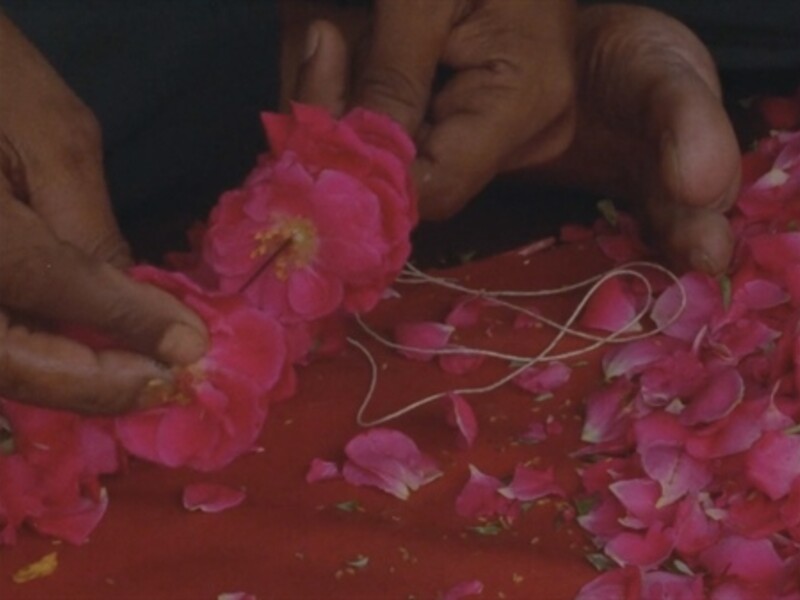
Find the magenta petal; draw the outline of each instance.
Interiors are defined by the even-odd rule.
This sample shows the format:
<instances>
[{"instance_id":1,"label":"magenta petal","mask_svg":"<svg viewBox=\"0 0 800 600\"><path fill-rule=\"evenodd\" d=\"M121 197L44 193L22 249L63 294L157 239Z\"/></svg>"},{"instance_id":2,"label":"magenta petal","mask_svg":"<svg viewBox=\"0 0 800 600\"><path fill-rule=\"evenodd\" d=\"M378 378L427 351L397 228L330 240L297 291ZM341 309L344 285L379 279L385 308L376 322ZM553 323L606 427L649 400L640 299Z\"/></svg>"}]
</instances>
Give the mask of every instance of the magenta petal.
<instances>
[{"instance_id":1,"label":"magenta petal","mask_svg":"<svg viewBox=\"0 0 800 600\"><path fill-rule=\"evenodd\" d=\"M477 435L478 429L477 420L473 410L467 401L460 394L450 393L446 397L449 402L450 410L448 414L448 422L456 427L468 447L472 446Z\"/></svg>"},{"instance_id":2,"label":"magenta petal","mask_svg":"<svg viewBox=\"0 0 800 600\"><path fill-rule=\"evenodd\" d=\"M216 600L257 600L257 597L255 595L244 592L226 592L218 595Z\"/></svg>"},{"instance_id":3,"label":"magenta petal","mask_svg":"<svg viewBox=\"0 0 800 600\"><path fill-rule=\"evenodd\" d=\"M523 502L532 501L549 495L566 496L564 489L556 482L553 466L546 469L537 469L520 464L517 464L514 474L511 484L497 491L506 498Z\"/></svg>"},{"instance_id":4,"label":"magenta petal","mask_svg":"<svg viewBox=\"0 0 800 600\"><path fill-rule=\"evenodd\" d=\"M399 351L406 357L417 360L429 360L433 357L433 353L427 351L441 349L447 345L451 336L455 329L453 326L434 322L418 322L414 323L401 323L395 327L395 339L397 343L408 348Z\"/></svg>"},{"instance_id":5,"label":"magenta petal","mask_svg":"<svg viewBox=\"0 0 800 600\"><path fill-rule=\"evenodd\" d=\"M454 327L461 328L466 328L474 326L480 321L481 314L487 303L486 299L476 296L467 296L457 301L445 319L445 323Z\"/></svg>"},{"instance_id":6,"label":"magenta petal","mask_svg":"<svg viewBox=\"0 0 800 600\"><path fill-rule=\"evenodd\" d=\"M766 539L760 540L750 540L740 537L731 535L720 540L714 545L702 553L699 558L702 565L714 575L719 576L724 575L738 577L748 581L760 581L765 582L775 578L779 575L783 567L783 562L770 541Z\"/></svg>"},{"instance_id":7,"label":"magenta petal","mask_svg":"<svg viewBox=\"0 0 800 600\"><path fill-rule=\"evenodd\" d=\"M348 459L343 468L343 475L346 481L355 485L365 485L377 487L401 499L407 499L411 492L432 481L442 475L433 459L421 453L413 440L399 431L382 428L377 428L356 436L348 442L345 451Z\"/></svg>"},{"instance_id":8,"label":"magenta petal","mask_svg":"<svg viewBox=\"0 0 800 600\"><path fill-rule=\"evenodd\" d=\"M649 600L706 600L703 583L703 579L701 575L687 576L661 571L643 573L643 589L642 598Z\"/></svg>"},{"instance_id":9,"label":"magenta petal","mask_svg":"<svg viewBox=\"0 0 800 600\"><path fill-rule=\"evenodd\" d=\"M502 487L502 483L499 479L483 473L473 465L469 465L470 476L468 481L457 497L455 506L457 515L468 518L493 517L497 515L504 515L509 509L510 501L499 494L498 490Z\"/></svg>"},{"instance_id":10,"label":"magenta petal","mask_svg":"<svg viewBox=\"0 0 800 600\"><path fill-rule=\"evenodd\" d=\"M470 581L465 581L455 585L443 594L442 600L459 600L468 596L482 594L484 588L483 583L479 580L472 580Z\"/></svg>"},{"instance_id":11,"label":"magenta petal","mask_svg":"<svg viewBox=\"0 0 800 600\"><path fill-rule=\"evenodd\" d=\"M294 271L289 277L287 291L289 303L292 309L303 318L309 320L327 315L335 311L342 303L343 291L341 282L325 276L309 268Z\"/></svg>"},{"instance_id":12,"label":"magenta petal","mask_svg":"<svg viewBox=\"0 0 800 600\"><path fill-rule=\"evenodd\" d=\"M669 343L669 338L647 338L613 347L605 354L602 361L603 369L606 379L622 376L630 377L638 373L645 367L672 352L673 348Z\"/></svg>"},{"instance_id":13,"label":"magenta petal","mask_svg":"<svg viewBox=\"0 0 800 600\"><path fill-rule=\"evenodd\" d=\"M340 477L339 469L335 462L327 461L318 458L314 458L312 461L306 476L306 482L312 483L334 479Z\"/></svg>"},{"instance_id":14,"label":"magenta petal","mask_svg":"<svg viewBox=\"0 0 800 600\"><path fill-rule=\"evenodd\" d=\"M574 600L642 600L641 589L642 583L640 570L632 567L626 567L608 571L600 575L582 587Z\"/></svg>"},{"instance_id":15,"label":"magenta petal","mask_svg":"<svg viewBox=\"0 0 800 600\"><path fill-rule=\"evenodd\" d=\"M800 438L775 431L766 433L751 447L746 456L746 476L753 485L774 500L778 500L788 494L793 483L800 473Z\"/></svg>"},{"instance_id":16,"label":"magenta petal","mask_svg":"<svg viewBox=\"0 0 800 600\"><path fill-rule=\"evenodd\" d=\"M701 329L708 323L712 315L720 311L722 307L722 296L717 282L708 276L697 272L693 272L681 277L680 284L675 284L662 293L653 306L651 317L658 327L662 328L666 335L687 341L693 340ZM681 312L681 286L686 294L686 304ZM677 314L677 319L673 321Z\"/></svg>"},{"instance_id":17,"label":"magenta petal","mask_svg":"<svg viewBox=\"0 0 800 600\"><path fill-rule=\"evenodd\" d=\"M641 330L641 325L636 318L637 312L635 300L622 280L618 277L607 280L599 286L589 300L580 318L579 322L582 326L609 332L628 331L634 332Z\"/></svg>"},{"instance_id":18,"label":"magenta petal","mask_svg":"<svg viewBox=\"0 0 800 600\"><path fill-rule=\"evenodd\" d=\"M527 368L517 375L513 381L517 386L525 390L534 394L539 394L555 390L565 384L570 378L572 372L571 368L559 361L552 361L543 366L539 365L534 365Z\"/></svg>"},{"instance_id":19,"label":"magenta petal","mask_svg":"<svg viewBox=\"0 0 800 600\"><path fill-rule=\"evenodd\" d=\"M675 544L678 551L691 555L695 554L713 545L719 537L721 528L718 522L711 519L706 513L697 496L693 495L684 498L679 505L675 522Z\"/></svg>"},{"instance_id":20,"label":"magenta petal","mask_svg":"<svg viewBox=\"0 0 800 600\"><path fill-rule=\"evenodd\" d=\"M628 513L625 524L630 527L635 527L631 522L631 518L637 522L635 528L644 528L650 526L658 516L657 502L661 494L659 483L649 479L630 479L615 482L609 486L609 490L619 501Z\"/></svg>"},{"instance_id":21,"label":"magenta petal","mask_svg":"<svg viewBox=\"0 0 800 600\"><path fill-rule=\"evenodd\" d=\"M745 390L743 378L735 368L729 368L714 374L705 389L692 398L686 409L681 416L682 422L688 425L694 425L700 423L709 423L720 419L730 414L743 399Z\"/></svg>"},{"instance_id":22,"label":"magenta petal","mask_svg":"<svg viewBox=\"0 0 800 600\"><path fill-rule=\"evenodd\" d=\"M49 535L69 542L78 545L85 543L104 515L108 506L108 495L105 488L101 488L98 500L82 498L73 506L65 509L52 509L32 520L33 527L42 534Z\"/></svg>"},{"instance_id":23,"label":"magenta petal","mask_svg":"<svg viewBox=\"0 0 800 600\"><path fill-rule=\"evenodd\" d=\"M190 511L198 510L207 513L217 513L240 505L246 497L246 493L241 489L219 484L197 483L186 485L183 490L182 500L184 508Z\"/></svg>"},{"instance_id":24,"label":"magenta petal","mask_svg":"<svg viewBox=\"0 0 800 600\"><path fill-rule=\"evenodd\" d=\"M671 555L673 548L673 541L671 532L663 530L662 525L658 523L652 526L643 534L628 532L620 533L609 541L605 547L605 552L621 566L632 565L647 569L656 567L664 562Z\"/></svg>"},{"instance_id":25,"label":"magenta petal","mask_svg":"<svg viewBox=\"0 0 800 600\"><path fill-rule=\"evenodd\" d=\"M586 415L581 436L582 440L589 443L601 443L618 439L627 432L630 419L630 412L629 405L633 387L626 379L617 379L614 383L590 394L586 401Z\"/></svg>"},{"instance_id":26,"label":"magenta petal","mask_svg":"<svg viewBox=\"0 0 800 600\"><path fill-rule=\"evenodd\" d=\"M658 445L649 448L642 453L642 465L646 473L661 485L662 493L656 505L658 507L666 506L678 500L687 493L694 493L704 488L712 478L708 465L691 457L678 447Z\"/></svg>"}]
</instances>

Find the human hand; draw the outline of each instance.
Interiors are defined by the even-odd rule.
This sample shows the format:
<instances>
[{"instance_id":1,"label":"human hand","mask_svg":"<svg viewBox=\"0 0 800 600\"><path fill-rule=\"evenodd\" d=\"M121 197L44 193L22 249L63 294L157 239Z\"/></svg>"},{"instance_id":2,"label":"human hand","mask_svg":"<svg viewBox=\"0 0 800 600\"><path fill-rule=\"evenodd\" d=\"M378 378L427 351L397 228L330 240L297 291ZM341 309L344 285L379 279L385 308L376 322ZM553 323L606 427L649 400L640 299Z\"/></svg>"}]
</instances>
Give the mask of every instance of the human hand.
<instances>
[{"instance_id":1,"label":"human hand","mask_svg":"<svg viewBox=\"0 0 800 600\"><path fill-rule=\"evenodd\" d=\"M573 82L574 2L566 0L511 1L507 0L375 0L369 44L355 76L352 94L344 82L345 47L329 24L315 23L309 33L308 57L300 75L297 100L325 105L337 114L353 104L388 114L404 126L417 142L418 156L413 168L420 196L420 211L424 218L444 218L457 211L497 174L508 170L516 156L524 152L531 163L543 162L561 153L570 142L574 128ZM435 82L437 70L448 72L440 84Z\"/></svg>"},{"instance_id":2,"label":"human hand","mask_svg":"<svg viewBox=\"0 0 800 600\"><path fill-rule=\"evenodd\" d=\"M736 199L740 175L740 153L735 134L722 103L720 86L712 59L700 41L682 23L651 9L621 5L599 5L581 9L578 16L578 110L576 136L565 153L543 167L534 156L517 155L517 169L527 170L547 183L566 184L629 200L645 227L645 233L675 267L682 269L691 267L714 275L724 270L732 257L733 239L724 213Z\"/></svg>"},{"instance_id":3,"label":"human hand","mask_svg":"<svg viewBox=\"0 0 800 600\"><path fill-rule=\"evenodd\" d=\"M166 292L135 282L117 269L129 265L128 249L119 232L109 205L103 176L100 130L92 114L72 93L46 61L7 19L0 14L0 396L22 402L89 413L112 413L127 410L147 401L146 387L170 381L170 369L153 359L178 365L196 361L205 351L208 336L200 319ZM96 351L56 333L58 326L80 324L99 329L130 349Z\"/></svg>"}]
</instances>

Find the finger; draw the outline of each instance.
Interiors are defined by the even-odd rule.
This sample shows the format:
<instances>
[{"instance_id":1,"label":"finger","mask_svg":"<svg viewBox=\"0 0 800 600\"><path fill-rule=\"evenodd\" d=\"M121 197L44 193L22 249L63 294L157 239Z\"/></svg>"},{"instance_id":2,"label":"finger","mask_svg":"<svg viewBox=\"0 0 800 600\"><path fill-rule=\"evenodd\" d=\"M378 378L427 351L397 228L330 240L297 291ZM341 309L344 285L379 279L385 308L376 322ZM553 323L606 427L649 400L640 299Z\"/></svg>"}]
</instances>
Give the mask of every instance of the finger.
<instances>
[{"instance_id":1,"label":"finger","mask_svg":"<svg viewBox=\"0 0 800 600\"><path fill-rule=\"evenodd\" d=\"M370 44L363 68L357 78L355 104L386 114L393 118L413 134L419 126L425 113L436 68L442 53L447 36L456 17L457 0L408 0L401 2L394 0L377 0L374 5L373 27Z\"/></svg>"},{"instance_id":2,"label":"finger","mask_svg":"<svg viewBox=\"0 0 800 600\"><path fill-rule=\"evenodd\" d=\"M6 318L0 314L0 396L17 401L58 409L70 410L90 414L112 414L125 412L138 407L146 407L154 396L151 391L155 389L167 389L171 381L171 373L153 361L139 355L118 351L95 352L74 341L45 333L29 331L19 326L9 326Z\"/></svg>"},{"instance_id":3,"label":"finger","mask_svg":"<svg viewBox=\"0 0 800 600\"><path fill-rule=\"evenodd\" d=\"M692 206L703 206L723 209L729 206L735 197L739 160L739 151L734 132L720 100L719 84L711 57L696 37L679 22L655 11L637 7L594 7L582 12L580 53L589 64L584 64L584 89L581 96L589 99L612 127L633 132L646 141L648 146L658 150L659 176L670 200Z\"/></svg>"},{"instance_id":4,"label":"finger","mask_svg":"<svg viewBox=\"0 0 800 600\"><path fill-rule=\"evenodd\" d=\"M684 206L656 200L650 203L650 223L659 245L669 262L678 270L694 269L712 275L717 275L723 272L732 258L734 240L728 219L718 211L712 209Z\"/></svg>"},{"instance_id":5,"label":"finger","mask_svg":"<svg viewBox=\"0 0 800 600\"><path fill-rule=\"evenodd\" d=\"M11 309L60 322L83 323L103 330L131 347L170 363L189 364L202 356L207 346L207 335L202 320L172 296L154 287L136 282L107 263L88 256L69 244L56 239L32 210L21 203L0 193L0 304Z\"/></svg>"},{"instance_id":6,"label":"finger","mask_svg":"<svg viewBox=\"0 0 800 600\"><path fill-rule=\"evenodd\" d=\"M14 140L14 153L17 165L25 173L5 173L6 177L25 181L25 197L42 217L58 238L71 244L90 255L124 266L130 262L129 248L121 236L111 209L104 177L100 126L92 113L70 90L41 54L5 19L3 25L4 42L14 46L16 60L4 65L18 89L27 89L36 92L29 97L30 101L0 106L7 120L8 136Z\"/></svg>"},{"instance_id":7,"label":"finger","mask_svg":"<svg viewBox=\"0 0 800 600\"><path fill-rule=\"evenodd\" d=\"M421 213L428 217L448 217L476 194L494 175L515 167L523 151L528 164L544 161L563 151L571 141L574 128L574 56L572 27L574 19L571 3L558 0L533 4L489 0L455 27L445 49L443 61L456 72L434 99L430 125L418 140L420 155L415 168L421 199Z\"/></svg>"},{"instance_id":8,"label":"finger","mask_svg":"<svg viewBox=\"0 0 800 600\"><path fill-rule=\"evenodd\" d=\"M575 113L571 108L553 121L544 121L530 113L530 106L522 89L512 90L505 86L483 85L486 73L475 71L461 74L442 95L445 100L458 95L460 107L454 104L442 113L448 114L424 129L418 140L419 155L412 168L419 193L421 215L428 219L447 218L459 210L485 186L497 174L515 168L517 161L516 154L522 152L523 145L532 147L525 155L528 164L542 162L563 151L571 142L575 127Z\"/></svg>"},{"instance_id":9,"label":"finger","mask_svg":"<svg viewBox=\"0 0 800 600\"><path fill-rule=\"evenodd\" d=\"M293 98L300 102L326 107L335 117L341 116L345 110L347 101L348 60L346 43L340 31L332 24L325 21L316 21L309 26L306 36L306 55L299 71Z\"/></svg>"}]
</instances>

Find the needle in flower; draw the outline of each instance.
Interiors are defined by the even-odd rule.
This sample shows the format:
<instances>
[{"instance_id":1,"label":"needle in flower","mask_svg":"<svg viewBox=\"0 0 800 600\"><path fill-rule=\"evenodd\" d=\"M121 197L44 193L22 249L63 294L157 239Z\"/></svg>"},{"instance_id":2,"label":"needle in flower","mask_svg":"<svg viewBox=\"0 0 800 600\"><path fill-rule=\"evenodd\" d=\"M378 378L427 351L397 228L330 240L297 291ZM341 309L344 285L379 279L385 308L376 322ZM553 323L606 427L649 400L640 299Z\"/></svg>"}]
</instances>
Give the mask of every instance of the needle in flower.
<instances>
[{"instance_id":1,"label":"needle in flower","mask_svg":"<svg viewBox=\"0 0 800 600\"><path fill-rule=\"evenodd\" d=\"M237 293L241 294L274 262L282 252L286 250L291 245L293 240L292 237L288 237L277 247L275 251L264 260L238 290Z\"/></svg>"}]
</instances>

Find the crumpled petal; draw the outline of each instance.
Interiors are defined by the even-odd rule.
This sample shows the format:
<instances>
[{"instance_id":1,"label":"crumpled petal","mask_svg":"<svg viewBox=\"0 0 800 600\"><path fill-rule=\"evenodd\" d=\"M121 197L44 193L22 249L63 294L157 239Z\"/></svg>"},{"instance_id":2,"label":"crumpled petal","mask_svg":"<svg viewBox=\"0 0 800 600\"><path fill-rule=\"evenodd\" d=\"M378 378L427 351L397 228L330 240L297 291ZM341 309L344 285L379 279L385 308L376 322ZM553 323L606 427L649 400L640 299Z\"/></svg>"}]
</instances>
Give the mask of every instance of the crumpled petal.
<instances>
[{"instance_id":1,"label":"crumpled petal","mask_svg":"<svg viewBox=\"0 0 800 600\"><path fill-rule=\"evenodd\" d=\"M449 406L449 410L447 418L449 423L457 428L462 439L467 447L471 447L475 440L478 430L477 420L473 410L467 401L460 394L451 393L446 396Z\"/></svg>"},{"instance_id":2,"label":"crumpled petal","mask_svg":"<svg viewBox=\"0 0 800 600\"><path fill-rule=\"evenodd\" d=\"M385 428L376 428L353 437L344 449L348 458L343 467L342 473L345 480L355 485L376 487L403 500L407 499L411 492L441 476L441 472L432 458L420 452L413 440L401 432Z\"/></svg>"}]
</instances>

